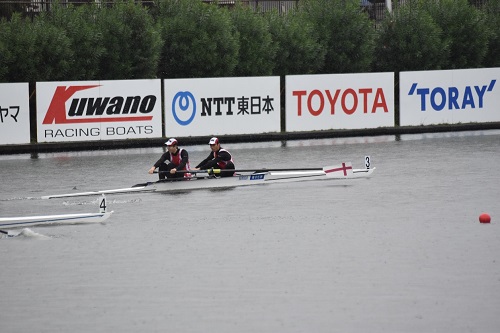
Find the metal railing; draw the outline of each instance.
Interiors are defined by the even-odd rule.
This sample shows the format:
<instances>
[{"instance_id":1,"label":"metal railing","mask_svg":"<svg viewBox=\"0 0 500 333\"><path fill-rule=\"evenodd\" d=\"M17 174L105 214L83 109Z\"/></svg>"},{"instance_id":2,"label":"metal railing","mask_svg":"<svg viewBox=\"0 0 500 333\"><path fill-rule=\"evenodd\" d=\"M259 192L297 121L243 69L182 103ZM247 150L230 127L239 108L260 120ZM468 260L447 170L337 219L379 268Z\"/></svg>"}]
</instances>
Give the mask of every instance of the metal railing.
<instances>
[{"instance_id":1,"label":"metal railing","mask_svg":"<svg viewBox=\"0 0 500 333\"><path fill-rule=\"evenodd\" d=\"M0 17L10 18L13 12L23 13L25 15L33 15L42 11L50 11L51 7L55 2L54 0L0 0ZM249 6L256 12L264 12L272 10L276 10L281 14L285 13L297 7L301 0L241 0L242 3ZM361 6L362 1L360 1L360 8L369 13L370 18L376 21L381 21L385 16L386 5L384 0L370 1L371 5L365 7ZM58 0L59 3L65 5L83 5L93 3L103 6L112 6L115 1L111 0ZM199 0L205 3L216 3L220 6L232 7L236 4L236 0ZM469 0L470 4L480 8L486 4L489 0ZM155 6L155 0L135 0L136 3L140 3L146 6ZM409 0L392 0L392 9L398 6L404 5Z\"/></svg>"},{"instance_id":2,"label":"metal railing","mask_svg":"<svg viewBox=\"0 0 500 333\"><path fill-rule=\"evenodd\" d=\"M14 12L25 14L29 14L38 13L44 11L49 11L56 1L52 0L0 0L0 18L4 17L7 18L11 17ZM58 3L62 5L75 5L75 6L91 4L95 3L100 6L112 6L115 2L112 0L58 0ZM135 0L136 3L141 3L146 6L154 5L155 0Z\"/></svg>"}]
</instances>

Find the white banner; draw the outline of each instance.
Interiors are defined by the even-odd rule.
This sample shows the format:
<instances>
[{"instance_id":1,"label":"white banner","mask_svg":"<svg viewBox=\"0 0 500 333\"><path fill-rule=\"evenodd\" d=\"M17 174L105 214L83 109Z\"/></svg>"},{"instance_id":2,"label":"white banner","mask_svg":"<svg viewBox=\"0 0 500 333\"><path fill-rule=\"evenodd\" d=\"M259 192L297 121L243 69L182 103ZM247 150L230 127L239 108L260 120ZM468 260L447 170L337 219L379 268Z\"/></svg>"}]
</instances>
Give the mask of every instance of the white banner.
<instances>
[{"instance_id":1,"label":"white banner","mask_svg":"<svg viewBox=\"0 0 500 333\"><path fill-rule=\"evenodd\" d=\"M410 72L400 72L400 126L414 126L438 124L451 124L477 122L493 122L500 121L500 114L499 110L500 100L500 68L485 68L477 69Z\"/></svg>"},{"instance_id":2,"label":"white banner","mask_svg":"<svg viewBox=\"0 0 500 333\"><path fill-rule=\"evenodd\" d=\"M165 132L167 137L186 136L201 136L241 134L254 134L280 131L280 77L244 77L242 78L215 78L193 79L174 79L164 80L165 116Z\"/></svg>"},{"instance_id":3,"label":"white banner","mask_svg":"<svg viewBox=\"0 0 500 333\"><path fill-rule=\"evenodd\" d=\"M58 142L79 141L114 140L162 137L161 110L161 80L151 80L90 81L80 82L45 82L37 83L37 128L38 142Z\"/></svg>"},{"instance_id":4,"label":"white banner","mask_svg":"<svg viewBox=\"0 0 500 333\"><path fill-rule=\"evenodd\" d=\"M314 75L302 75L286 76L286 132L340 129L358 129L384 127L394 127L394 73L367 73L365 74L336 74Z\"/></svg>"},{"instance_id":5,"label":"white banner","mask_svg":"<svg viewBox=\"0 0 500 333\"><path fill-rule=\"evenodd\" d=\"M30 121L29 98L29 87L28 83L0 83L0 145L11 144L25 144L30 143Z\"/></svg>"}]
</instances>

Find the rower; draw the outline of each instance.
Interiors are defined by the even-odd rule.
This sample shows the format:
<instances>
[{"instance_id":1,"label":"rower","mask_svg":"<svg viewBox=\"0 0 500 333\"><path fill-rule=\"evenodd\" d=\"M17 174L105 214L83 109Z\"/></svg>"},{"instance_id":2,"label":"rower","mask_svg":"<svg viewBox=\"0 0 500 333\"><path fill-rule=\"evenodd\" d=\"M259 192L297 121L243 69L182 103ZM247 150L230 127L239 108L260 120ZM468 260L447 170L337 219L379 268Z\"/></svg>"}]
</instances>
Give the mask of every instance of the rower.
<instances>
[{"instance_id":1,"label":"rower","mask_svg":"<svg viewBox=\"0 0 500 333\"><path fill-rule=\"evenodd\" d=\"M168 151L162 155L158 161L149 169L148 173L153 174L156 168L159 168L158 174L160 180L167 178L174 178L191 177L191 174L186 172L177 172L182 171L189 170L189 159L187 150L178 147L178 142L175 138L171 138L165 143ZM170 162L167 165L166 161Z\"/></svg>"},{"instance_id":2,"label":"rower","mask_svg":"<svg viewBox=\"0 0 500 333\"><path fill-rule=\"evenodd\" d=\"M221 147L218 137L212 137L209 142L210 147L211 151L207 158L198 164L193 170L202 170L213 169L217 168L222 170L220 173L220 177L230 177L234 175L234 171L235 167L233 159L231 153L227 150ZM233 170L231 171L224 171L224 169Z\"/></svg>"}]
</instances>

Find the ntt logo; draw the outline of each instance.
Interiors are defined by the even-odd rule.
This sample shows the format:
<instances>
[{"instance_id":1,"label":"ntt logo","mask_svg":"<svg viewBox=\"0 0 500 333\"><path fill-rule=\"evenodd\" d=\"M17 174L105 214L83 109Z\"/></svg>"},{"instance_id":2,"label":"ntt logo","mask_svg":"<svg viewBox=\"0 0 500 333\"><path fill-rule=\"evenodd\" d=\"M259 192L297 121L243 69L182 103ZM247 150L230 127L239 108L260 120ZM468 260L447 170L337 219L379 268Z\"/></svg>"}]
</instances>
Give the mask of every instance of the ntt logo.
<instances>
[{"instance_id":1,"label":"ntt logo","mask_svg":"<svg viewBox=\"0 0 500 333\"><path fill-rule=\"evenodd\" d=\"M183 92L178 92L174 97L172 101L172 113L174 118L177 123L183 126L189 125L193 120L196 114L196 103L193 94L190 92L187 91Z\"/></svg>"}]
</instances>

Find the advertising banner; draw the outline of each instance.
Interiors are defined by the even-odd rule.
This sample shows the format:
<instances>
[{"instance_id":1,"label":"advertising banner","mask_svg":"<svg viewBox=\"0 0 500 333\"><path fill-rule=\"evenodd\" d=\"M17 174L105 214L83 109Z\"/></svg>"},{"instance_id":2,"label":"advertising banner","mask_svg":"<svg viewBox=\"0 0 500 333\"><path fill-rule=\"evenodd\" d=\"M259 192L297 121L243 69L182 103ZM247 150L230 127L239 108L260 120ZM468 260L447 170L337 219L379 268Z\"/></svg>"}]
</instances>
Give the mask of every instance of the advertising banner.
<instances>
[{"instance_id":1,"label":"advertising banner","mask_svg":"<svg viewBox=\"0 0 500 333\"><path fill-rule=\"evenodd\" d=\"M394 127L394 73L367 73L365 74L336 74L314 75L300 75L286 76L286 132L340 129L359 129L383 127Z\"/></svg>"},{"instance_id":2,"label":"advertising banner","mask_svg":"<svg viewBox=\"0 0 500 333\"><path fill-rule=\"evenodd\" d=\"M29 87L28 83L0 83L0 145L13 144L25 144L30 143L30 121L29 98Z\"/></svg>"},{"instance_id":3,"label":"advertising banner","mask_svg":"<svg viewBox=\"0 0 500 333\"><path fill-rule=\"evenodd\" d=\"M400 72L400 126L414 126L440 124L450 124L480 122L495 122L500 121L500 88L499 84L500 78L500 68L485 68L481 69L448 70L434 71L408 72Z\"/></svg>"},{"instance_id":4,"label":"advertising banner","mask_svg":"<svg viewBox=\"0 0 500 333\"><path fill-rule=\"evenodd\" d=\"M62 142L77 141L118 140L162 137L161 94L161 80L127 80L105 81L65 82L42 82L36 84L37 92L37 130L38 142Z\"/></svg>"},{"instance_id":5,"label":"advertising banner","mask_svg":"<svg viewBox=\"0 0 500 333\"><path fill-rule=\"evenodd\" d=\"M201 136L241 134L254 134L280 131L280 82L279 77L244 77L242 78L216 78L194 79L174 79L164 80L165 116L165 132L167 137L185 136Z\"/></svg>"}]
</instances>

